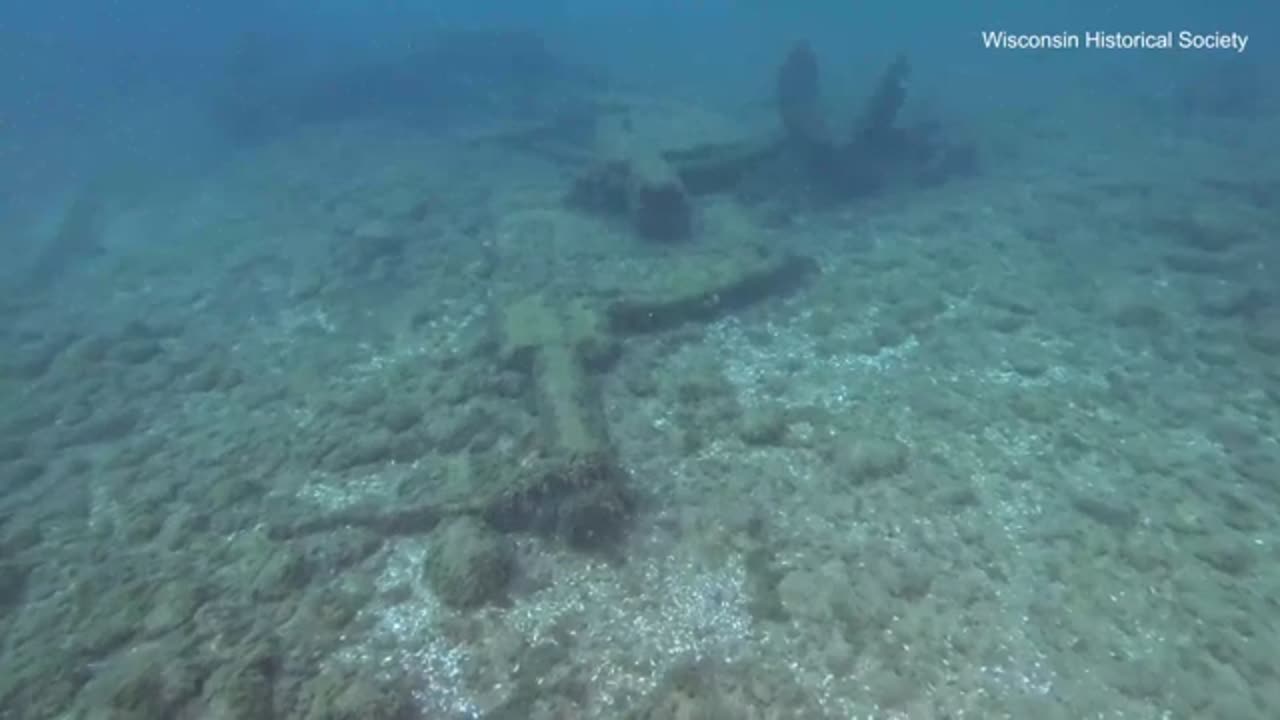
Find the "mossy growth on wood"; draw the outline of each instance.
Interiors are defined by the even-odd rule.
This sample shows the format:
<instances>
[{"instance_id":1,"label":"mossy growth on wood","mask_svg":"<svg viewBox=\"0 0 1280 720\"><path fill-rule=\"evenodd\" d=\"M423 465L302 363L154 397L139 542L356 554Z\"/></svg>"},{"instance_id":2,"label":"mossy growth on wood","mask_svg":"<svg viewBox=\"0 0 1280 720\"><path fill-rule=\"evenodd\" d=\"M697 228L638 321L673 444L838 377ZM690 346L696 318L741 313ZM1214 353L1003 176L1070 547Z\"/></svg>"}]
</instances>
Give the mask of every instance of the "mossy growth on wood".
<instances>
[{"instance_id":1,"label":"mossy growth on wood","mask_svg":"<svg viewBox=\"0 0 1280 720\"><path fill-rule=\"evenodd\" d=\"M819 268L812 258L792 254L761 256L743 252L725 256L713 262L685 263L662 276L648 289L612 303L607 310L609 328L616 333L631 334L664 330L689 322L705 322L769 298L787 294L802 286Z\"/></svg>"}]
</instances>

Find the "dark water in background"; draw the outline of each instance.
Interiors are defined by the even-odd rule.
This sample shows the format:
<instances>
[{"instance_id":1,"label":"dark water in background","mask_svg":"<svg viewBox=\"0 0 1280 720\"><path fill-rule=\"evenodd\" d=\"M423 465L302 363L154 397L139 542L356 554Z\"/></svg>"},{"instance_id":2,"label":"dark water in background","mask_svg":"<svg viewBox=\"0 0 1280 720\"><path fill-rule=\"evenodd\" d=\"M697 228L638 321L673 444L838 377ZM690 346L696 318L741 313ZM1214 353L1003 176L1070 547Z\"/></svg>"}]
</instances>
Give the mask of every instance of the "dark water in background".
<instances>
[{"instance_id":1,"label":"dark water in background","mask_svg":"<svg viewBox=\"0 0 1280 720\"><path fill-rule=\"evenodd\" d=\"M1256 2L794 2L703 0L75 2L0 5L0 574L0 719L54 717L630 717L1275 717L1280 711L1280 564L1280 143L1280 9ZM476 135L579 115L610 103L677 107L697 143L725 127L777 134L775 72L800 40L819 58L824 115L844 134L899 54L911 61L905 117L924 117L974 150L936 182L884 194L842 174L836 199L788 166L695 202L693 253L749 224L770 252L792 248L824 278L771 314L725 313L718 289L680 307L674 332L641 303L599 343L573 313L554 333L600 395L582 415L605 433L638 490L632 535L607 552L582 554L572 520L513 520L489 506L436 527L459 471L480 478L491 458L519 473L541 462L528 440L554 421L558 354L531 360L508 346L543 317L511 296L614 300L636 278L675 276L706 258L636 241L646 226L589 225L559 202L581 168L580 145L531 160L516 150L467 150ZM1178 32L1248 34L1247 50L999 50L983 47L982 33ZM509 588L471 608L470 593L496 573ZM468 561L443 581L431 558L456 550ZM466 609L441 607L455 586Z\"/></svg>"},{"instance_id":2,"label":"dark water in background","mask_svg":"<svg viewBox=\"0 0 1280 720\"><path fill-rule=\"evenodd\" d=\"M1257 28L1247 60L1271 67L1277 51L1265 32L1272 20L1258 4L1143 3L986 3L981 10L959 5L920 6L883 3L806 3L802 9L763 2L658 2L654 3L540 2L536 8L475 8L463 3L325 3L313 4L232 2L203 8L184 3L49 3L3 11L5 153L21 162L6 163L16 185L92 163L169 161L218 153L201 131L198 105L223 82L229 55L249 32L299 67L337 67L378 57L395 57L432 29L458 27L528 28L542 34L558 50L618 77L729 103L768 95L767 78L781 51L797 38L807 38L826 59L832 76L861 84L885 55L906 50L919 68L917 82L953 105L1052 104L1095 94L1162 95L1199 65L1221 61L1220 54L1080 53L1054 55L993 53L983 50L978 33L996 28L1019 32L1150 31L1185 28L1201 31ZM75 135L73 157L52 157L46 136Z\"/></svg>"}]
</instances>

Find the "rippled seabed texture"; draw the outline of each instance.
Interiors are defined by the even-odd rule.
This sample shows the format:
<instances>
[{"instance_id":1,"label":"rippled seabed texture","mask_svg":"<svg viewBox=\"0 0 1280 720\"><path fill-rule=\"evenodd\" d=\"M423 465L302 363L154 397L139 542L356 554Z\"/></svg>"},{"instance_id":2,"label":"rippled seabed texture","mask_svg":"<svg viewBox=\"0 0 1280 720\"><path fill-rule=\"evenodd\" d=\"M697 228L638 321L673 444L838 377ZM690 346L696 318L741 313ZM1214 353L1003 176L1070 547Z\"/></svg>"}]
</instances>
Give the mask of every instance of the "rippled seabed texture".
<instances>
[{"instance_id":1,"label":"rippled seabed texture","mask_svg":"<svg viewBox=\"0 0 1280 720\"><path fill-rule=\"evenodd\" d=\"M845 203L796 203L757 192L697 196L695 236L677 246L648 244L623 222L586 213L564 201L578 167L560 156L363 118L305 128L241 148L213 172L157 187L67 202L43 214L15 214L14 233L37 239L92 233L106 248L53 271L42 288L6 291L0 419L0 718L1085 718L1269 718L1280 704L1276 597L1280 597L1280 412L1280 182L1271 120L1212 120L1154 134L1144 111L1119 105L1101 126L1064 112L984 119L981 172L928 188L896 189ZM748 247L793 253L817 264L797 288L650 332L618 332L590 321L638 279L675 275ZM616 501L617 538L578 537L563 515L505 524L495 484L542 473L554 413L582 405L625 490ZM650 95L628 99L691 137L754 131L715 107ZM519 329L553 318L529 358ZM536 487L515 500L521 512L543 499ZM565 371L554 347L588 363Z\"/></svg>"}]
</instances>

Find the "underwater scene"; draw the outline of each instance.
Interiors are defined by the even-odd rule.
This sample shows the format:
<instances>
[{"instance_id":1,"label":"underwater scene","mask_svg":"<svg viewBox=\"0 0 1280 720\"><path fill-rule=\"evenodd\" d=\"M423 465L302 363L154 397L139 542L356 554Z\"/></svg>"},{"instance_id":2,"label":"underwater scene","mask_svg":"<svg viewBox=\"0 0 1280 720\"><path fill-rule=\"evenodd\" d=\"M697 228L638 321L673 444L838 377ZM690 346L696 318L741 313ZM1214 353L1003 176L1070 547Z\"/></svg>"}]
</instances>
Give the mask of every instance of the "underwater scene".
<instances>
[{"instance_id":1,"label":"underwater scene","mask_svg":"<svg viewBox=\"0 0 1280 720\"><path fill-rule=\"evenodd\" d=\"M107 2L53 0L0 7L0 720L1178 720L1280 718L1280 9L1255 2L943 2L711 0Z\"/></svg>"}]
</instances>

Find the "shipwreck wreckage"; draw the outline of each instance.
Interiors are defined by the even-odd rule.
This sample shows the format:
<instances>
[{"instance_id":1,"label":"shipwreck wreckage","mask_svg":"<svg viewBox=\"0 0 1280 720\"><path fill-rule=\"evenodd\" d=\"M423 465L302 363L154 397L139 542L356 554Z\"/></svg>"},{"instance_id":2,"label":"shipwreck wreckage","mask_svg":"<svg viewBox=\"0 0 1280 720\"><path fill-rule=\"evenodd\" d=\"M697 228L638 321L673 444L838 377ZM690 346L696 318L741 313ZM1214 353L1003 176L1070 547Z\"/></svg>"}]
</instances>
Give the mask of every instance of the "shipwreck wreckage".
<instances>
[{"instance_id":1,"label":"shipwreck wreckage","mask_svg":"<svg viewBox=\"0 0 1280 720\"><path fill-rule=\"evenodd\" d=\"M635 270L620 287L618 277L575 279L570 289L495 293L491 315L500 360L528 377L541 428L536 462L515 465L467 456L454 465L453 495L427 497L393 508L352 509L275 529L289 536L347 524L370 525L384 532L424 532L456 515L478 517L497 530L546 533L584 550L612 547L634 509L629 473L618 463L598 391L600 377L616 362L627 338L711 320L804 287L819 271L816 260L787 250L733 238L698 238L697 203L703 196L732 192L763 177L770 188L796 181L830 196L849 198L871 195L894 183L934 184L974 170L974 147L942 137L937 126L900 127L897 120L906 98L910 69L905 57L890 62L847 132L834 132L822 112L819 65L812 48L800 42L790 52L776 72L774 100L782 131L754 139L665 147L649 142L599 142L600 132L584 145L581 121L566 133L563 118L483 135L474 142L497 143L516 151L547 154L581 168L564 193L564 205L573 211L598 216L662 251L627 256Z\"/></svg>"},{"instance_id":2,"label":"shipwreck wreckage","mask_svg":"<svg viewBox=\"0 0 1280 720\"><path fill-rule=\"evenodd\" d=\"M974 146L943 138L936 126L900 127L897 120L906 98L910 69L905 57L896 58L884 71L847 135L831 132L822 111L818 62L812 49L803 42L792 49L776 74L775 101L783 132L755 140L666 148L614 143L578 175L564 197L569 207L624 223L638 238L667 246L668 251L646 256L656 267L638 273L631 287L588 288L573 298L552 298L540 293L520 297L496 309L505 356L531 376L546 424L545 446L566 470L543 478L593 478L588 485L560 481L560 491L543 497L563 497L593 532L573 534L580 540L614 532L626 513L625 473L616 465L600 407L595 375L607 367L626 336L663 330L689 323L704 322L801 288L819 271L816 261L783 248L764 248L748 242L722 242L708 248L696 241L695 203L699 196L730 192L762 175L792 177L829 195L851 198L873 194L894 183L935 184L975 170ZM528 149L540 133L509 137ZM598 501L583 501L584 493Z\"/></svg>"}]
</instances>

